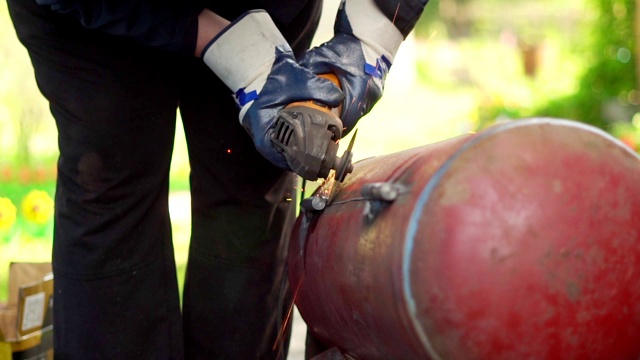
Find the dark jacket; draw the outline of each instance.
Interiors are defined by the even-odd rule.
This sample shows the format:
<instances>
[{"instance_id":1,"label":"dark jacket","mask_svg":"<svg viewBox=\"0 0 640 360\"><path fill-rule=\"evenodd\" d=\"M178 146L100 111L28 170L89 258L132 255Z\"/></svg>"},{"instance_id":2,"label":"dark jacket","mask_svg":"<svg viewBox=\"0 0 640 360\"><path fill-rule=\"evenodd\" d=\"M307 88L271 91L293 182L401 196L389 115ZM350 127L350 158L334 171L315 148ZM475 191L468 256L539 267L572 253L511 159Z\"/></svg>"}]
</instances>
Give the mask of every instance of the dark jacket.
<instances>
[{"instance_id":1,"label":"dark jacket","mask_svg":"<svg viewBox=\"0 0 640 360\"><path fill-rule=\"evenodd\" d=\"M204 8L208 8L231 22L247 10L260 8L268 11L278 27L282 28L290 23L301 11L309 0L103 0L35 0L38 4L50 7L52 11L73 16L86 28L93 29L113 35L128 37L140 43L170 51L181 52L191 56L194 52L197 33L197 16ZM414 26L429 0L374 0L382 11L395 24L405 37Z\"/></svg>"},{"instance_id":2,"label":"dark jacket","mask_svg":"<svg viewBox=\"0 0 640 360\"><path fill-rule=\"evenodd\" d=\"M112 35L128 37L140 43L170 51L181 52L190 55L194 53L197 33L197 16L206 7L231 21L249 9L263 8L267 10L271 15L276 23L286 25L299 13L308 0L220 0L216 1L192 0L35 0L38 4L50 7L51 11L75 17L84 27L100 31Z\"/></svg>"}]
</instances>

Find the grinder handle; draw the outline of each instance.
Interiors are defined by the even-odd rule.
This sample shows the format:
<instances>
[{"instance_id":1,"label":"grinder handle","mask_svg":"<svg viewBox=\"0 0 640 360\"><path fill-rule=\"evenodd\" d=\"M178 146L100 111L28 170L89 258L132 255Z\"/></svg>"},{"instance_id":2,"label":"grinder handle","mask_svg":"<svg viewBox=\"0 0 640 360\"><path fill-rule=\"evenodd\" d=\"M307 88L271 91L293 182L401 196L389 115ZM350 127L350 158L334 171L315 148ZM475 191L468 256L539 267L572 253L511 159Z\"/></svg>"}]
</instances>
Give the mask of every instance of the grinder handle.
<instances>
[{"instance_id":1,"label":"grinder handle","mask_svg":"<svg viewBox=\"0 0 640 360\"><path fill-rule=\"evenodd\" d=\"M329 111L333 113L336 117L340 118L341 113L342 109L342 104L335 108L330 108L324 104L322 104L312 100L307 101L300 101L289 104L286 108L294 106L299 106L301 105L308 106L324 111ZM324 78L329 80L333 82L337 87L341 89L341 84L339 78L335 74L331 73L327 73L323 74L319 74L318 77Z\"/></svg>"},{"instance_id":2,"label":"grinder handle","mask_svg":"<svg viewBox=\"0 0 640 360\"><path fill-rule=\"evenodd\" d=\"M331 81L340 89L342 89L341 84L339 79L335 74L331 73L325 73L327 74L322 74L318 75L319 77L327 79ZM332 109L331 109L334 114L339 117L340 117L342 109L342 104L337 107Z\"/></svg>"},{"instance_id":3,"label":"grinder handle","mask_svg":"<svg viewBox=\"0 0 640 360\"><path fill-rule=\"evenodd\" d=\"M314 181L320 177L326 179L331 169L338 169L348 162L344 162L337 154L339 141L342 137L344 126L339 116L343 105L333 108L319 101L311 100L297 101L289 104L283 109L279 111L274 130L270 138L283 153L292 171L296 173L305 179ZM319 75L339 86L340 82L334 74L323 74Z\"/></svg>"}]
</instances>

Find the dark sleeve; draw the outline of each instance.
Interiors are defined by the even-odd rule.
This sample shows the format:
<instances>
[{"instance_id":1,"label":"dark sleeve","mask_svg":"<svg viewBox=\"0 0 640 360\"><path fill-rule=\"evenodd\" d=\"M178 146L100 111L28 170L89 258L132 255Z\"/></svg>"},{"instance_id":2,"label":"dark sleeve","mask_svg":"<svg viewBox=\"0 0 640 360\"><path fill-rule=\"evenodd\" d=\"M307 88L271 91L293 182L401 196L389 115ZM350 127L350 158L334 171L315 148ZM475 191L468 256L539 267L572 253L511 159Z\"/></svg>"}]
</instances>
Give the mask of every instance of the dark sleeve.
<instances>
[{"instance_id":1,"label":"dark sleeve","mask_svg":"<svg viewBox=\"0 0 640 360\"><path fill-rule=\"evenodd\" d=\"M382 11L395 25L398 28L405 38L414 27L422 13L429 0L375 0L375 2Z\"/></svg>"},{"instance_id":2,"label":"dark sleeve","mask_svg":"<svg viewBox=\"0 0 640 360\"><path fill-rule=\"evenodd\" d=\"M84 27L113 35L127 37L142 44L174 52L180 52L190 55L194 55L197 35L197 17L204 7L198 6L195 2L186 0L35 0L38 4L50 7L52 11L73 16L78 19Z\"/></svg>"}]
</instances>

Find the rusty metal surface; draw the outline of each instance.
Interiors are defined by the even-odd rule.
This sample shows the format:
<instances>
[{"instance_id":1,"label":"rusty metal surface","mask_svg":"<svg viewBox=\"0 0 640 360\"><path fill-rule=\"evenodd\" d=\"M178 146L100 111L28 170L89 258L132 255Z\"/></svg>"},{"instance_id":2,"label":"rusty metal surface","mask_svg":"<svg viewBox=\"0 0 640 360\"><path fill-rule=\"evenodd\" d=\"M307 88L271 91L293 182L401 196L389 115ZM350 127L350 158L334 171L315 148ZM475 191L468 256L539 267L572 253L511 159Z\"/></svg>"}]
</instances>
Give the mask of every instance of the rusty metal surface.
<instances>
[{"instance_id":1,"label":"rusty metal surface","mask_svg":"<svg viewBox=\"0 0 640 360\"><path fill-rule=\"evenodd\" d=\"M353 172L336 192L331 204L319 213L299 217L294 230L289 257L290 280L297 293L296 303L310 330L321 340L358 359L639 359L640 346L640 158L601 131L572 122L553 120L527 120L494 127L482 132L357 163ZM396 201L365 200L360 193L364 185L379 181L402 185Z\"/></svg>"}]
</instances>

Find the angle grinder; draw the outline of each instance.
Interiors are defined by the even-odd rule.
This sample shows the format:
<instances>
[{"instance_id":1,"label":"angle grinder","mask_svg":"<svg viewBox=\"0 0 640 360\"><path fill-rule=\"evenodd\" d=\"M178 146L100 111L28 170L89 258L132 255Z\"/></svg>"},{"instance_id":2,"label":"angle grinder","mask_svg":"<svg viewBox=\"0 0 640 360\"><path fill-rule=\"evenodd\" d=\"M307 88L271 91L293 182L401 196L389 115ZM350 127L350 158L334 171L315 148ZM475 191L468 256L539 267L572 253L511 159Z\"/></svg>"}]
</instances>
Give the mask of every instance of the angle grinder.
<instances>
[{"instance_id":1,"label":"angle grinder","mask_svg":"<svg viewBox=\"0 0 640 360\"><path fill-rule=\"evenodd\" d=\"M306 180L314 181L320 178L328 179L331 169L335 170L335 179L341 182L353 169L352 161L353 155L350 148L346 150L342 157L337 155L339 145L338 143L342 136L343 124L339 117L340 107L332 109L325 105L314 101L303 101L290 104L279 112L275 125L275 130L272 134L271 140L282 152L292 170ZM339 86L339 79L334 74L324 74L319 76L329 79Z\"/></svg>"}]
</instances>

